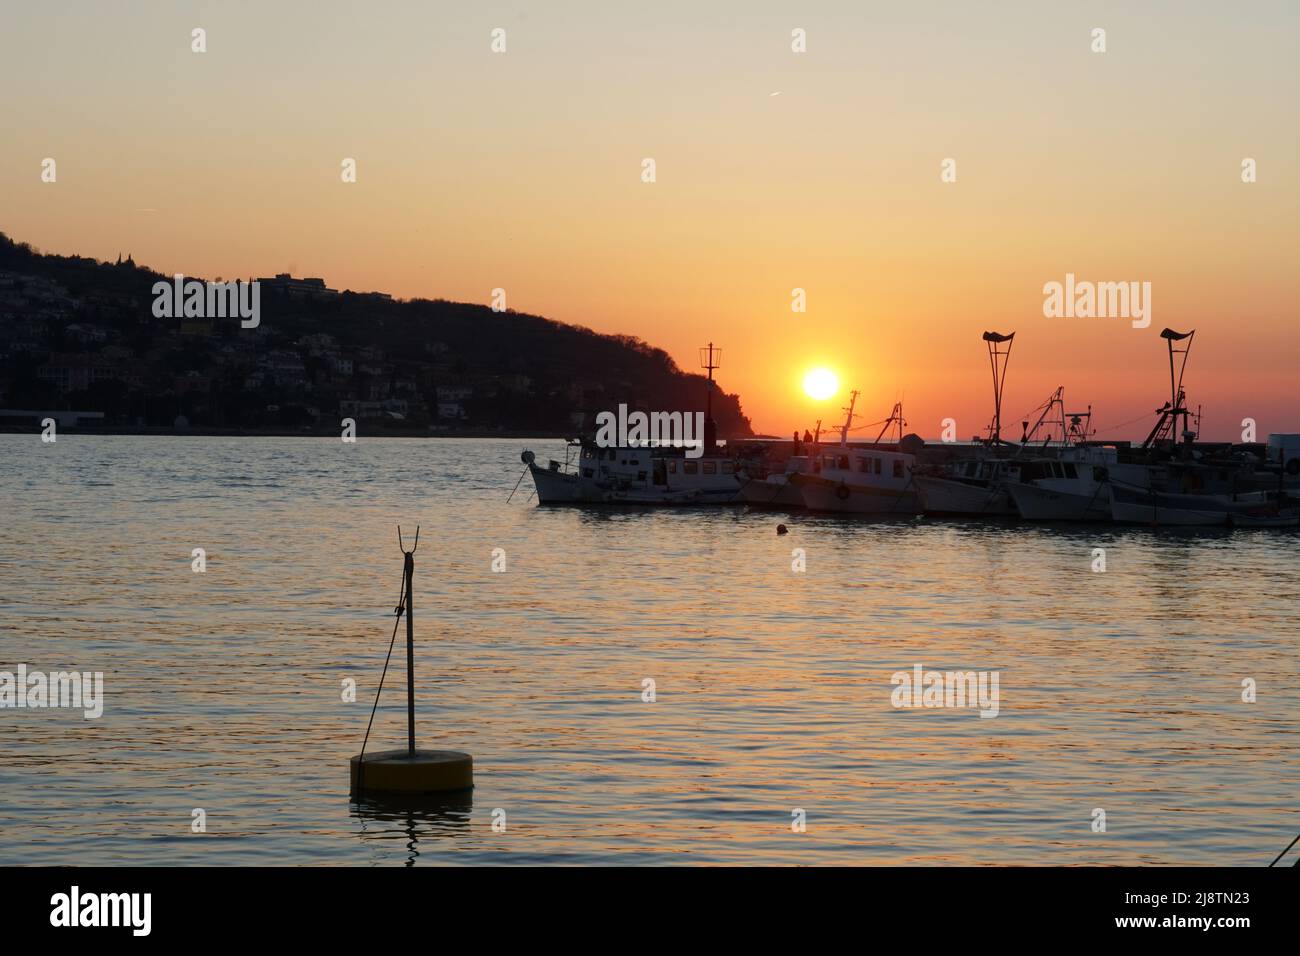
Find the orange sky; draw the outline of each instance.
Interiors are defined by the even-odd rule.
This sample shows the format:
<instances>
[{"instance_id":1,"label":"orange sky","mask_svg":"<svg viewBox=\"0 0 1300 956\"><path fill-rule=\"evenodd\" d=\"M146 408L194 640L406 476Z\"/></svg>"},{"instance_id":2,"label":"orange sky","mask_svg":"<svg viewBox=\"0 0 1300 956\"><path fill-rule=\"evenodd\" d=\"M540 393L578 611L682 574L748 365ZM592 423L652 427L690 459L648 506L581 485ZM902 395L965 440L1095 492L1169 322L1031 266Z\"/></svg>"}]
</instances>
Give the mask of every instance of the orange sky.
<instances>
[{"instance_id":1,"label":"orange sky","mask_svg":"<svg viewBox=\"0 0 1300 956\"><path fill-rule=\"evenodd\" d=\"M693 369L697 347L710 339L724 347L721 386L740 393L756 428L782 434L822 418L838 424L845 395L815 404L798 387L809 367L832 367L870 422L903 397L912 430L933 438L947 416L966 438L986 425L991 406L982 330L1018 331L1003 419L1012 424L1059 385L1112 437L1142 437L1149 421L1107 430L1153 410L1167 395L1161 327L1199 329L1188 377L1190 402L1206 406L1205 437L1235 438L1246 415L1268 430L1299 430L1295 259L1300 218L1300 90L1295 67L1300 15L1293 4L1086 4L656 3L651 5L448 3L144 3L8 9L0 46L5 135L0 154L0 230L47 250L113 258L120 250L161 271L227 277L291 271L346 288L484 302L501 286L512 308L647 339ZM1082 279L1152 283L1153 324L1138 331L1123 318L1044 318L1042 286L1070 272ZM1258 161L1258 183L1241 183L1242 158ZM40 182L42 158L57 159L58 182ZM357 159L358 182L340 182L342 158ZM792 288L807 290L808 312L790 312ZM207 53L190 52L192 28L207 30ZM807 53L790 51L791 29L807 30ZM1092 28L1107 29L1107 52L1090 51ZM492 28L506 28L507 52L490 51ZM957 182L940 182L940 162L957 160ZM656 159L657 182L641 182L642 158Z\"/></svg>"}]
</instances>

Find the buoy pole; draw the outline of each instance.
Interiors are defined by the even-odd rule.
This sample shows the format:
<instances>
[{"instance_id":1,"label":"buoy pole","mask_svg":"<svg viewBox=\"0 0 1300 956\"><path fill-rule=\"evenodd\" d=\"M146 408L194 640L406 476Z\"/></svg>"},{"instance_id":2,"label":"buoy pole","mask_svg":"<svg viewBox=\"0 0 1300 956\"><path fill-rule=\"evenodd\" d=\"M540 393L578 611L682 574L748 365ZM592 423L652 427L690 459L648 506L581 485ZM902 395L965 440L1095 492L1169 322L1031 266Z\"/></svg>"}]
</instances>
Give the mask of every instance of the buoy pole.
<instances>
[{"instance_id":1,"label":"buoy pole","mask_svg":"<svg viewBox=\"0 0 1300 956\"><path fill-rule=\"evenodd\" d=\"M404 612L407 618L407 684L408 748L383 751L367 756L365 748L371 732L368 724L361 754L350 758L351 791L355 798L368 797L386 801L413 798L423 794L468 793L473 787L473 760L469 754L450 750L416 750L415 737L413 592L414 554L418 547L419 529L417 525L414 546L406 552L399 525L398 532L399 545L404 555L404 598L402 607L397 608L393 631L371 714L371 725L378 706L400 622L400 614Z\"/></svg>"},{"instance_id":2,"label":"buoy pole","mask_svg":"<svg viewBox=\"0 0 1300 956\"><path fill-rule=\"evenodd\" d=\"M413 661L414 657L413 606L413 570L414 566L413 551L405 553L405 560L407 635L408 747L408 755L413 759L415 755L415 717Z\"/></svg>"}]
</instances>

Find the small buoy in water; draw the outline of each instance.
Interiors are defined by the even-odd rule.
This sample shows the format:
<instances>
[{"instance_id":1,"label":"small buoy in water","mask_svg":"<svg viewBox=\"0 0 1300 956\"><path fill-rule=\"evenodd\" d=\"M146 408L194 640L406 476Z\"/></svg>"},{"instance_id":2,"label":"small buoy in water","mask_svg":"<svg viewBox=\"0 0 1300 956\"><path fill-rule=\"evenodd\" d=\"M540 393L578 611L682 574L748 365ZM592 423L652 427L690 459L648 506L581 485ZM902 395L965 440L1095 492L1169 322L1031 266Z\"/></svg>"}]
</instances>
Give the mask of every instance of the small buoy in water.
<instances>
[{"instance_id":1,"label":"small buoy in water","mask_svg":"<svg viewBox=\"0 0 1300 956\"><path fill-rule=\"evenodd\" d=\"M777 529L777 535L784 535L788 533L788 530L784 524L778 524Z\"/></svg>"},{"instance_id":2,"label":"small buoy in water","mask_svg":"<svg viewBox=\"0 0 1300 956\"><path fill-rule=\"evenodd\" d=\"M398 531L399 545L404 552L403 600L395 610L394 642L403 612L406 618L407 656L407 748L368 753L364 752L374 717L373 709L361 753L350 759L350 788L353 798L376 797L382 799L405 798L470 790L473 786L473 763L470 754L448 750L422 750L416 749L413 600L414 553L418 546L419 530L417 525L415 544L409 552L405 550L399 525ZM382 676L375 703L376 710L383 685Z\"/></svg>"}]
</instances>

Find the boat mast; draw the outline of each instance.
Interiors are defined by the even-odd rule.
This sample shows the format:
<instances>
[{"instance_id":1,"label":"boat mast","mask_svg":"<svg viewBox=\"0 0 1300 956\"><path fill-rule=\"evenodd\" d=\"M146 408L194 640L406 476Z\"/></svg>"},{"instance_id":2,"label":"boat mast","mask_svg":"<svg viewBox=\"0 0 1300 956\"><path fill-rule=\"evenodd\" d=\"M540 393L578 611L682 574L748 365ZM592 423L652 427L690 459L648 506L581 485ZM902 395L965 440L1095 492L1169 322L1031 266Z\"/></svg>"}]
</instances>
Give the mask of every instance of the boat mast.
<instances>
[{"instance_id":1,"label":"boat mast","mask_svg":"<svg viewBox=\"0 0 1300 956\"><path fill-rule=\"evenodd\" d=\"M704 443L706 452L713 453L716 449L716 425L712 417L711 402L714 385L713 372L720 367L721 348L715 348L711 341L707 346L699 349L701 367L707 369L708 375L706 398L706 413Z\"/></svg>"},{"instance_id":2,"label":"boat mast","mask_svg":"<svg viewBox=\"0 0 1300 956\"><path fill-rule=\"evenodd\" d=\"M1011 349L1015 333L1003 334L985 331L983 337L988 349L993 380L995 406L993 419L989 427L989 444L1001 444L1001 409L1003 389ZM998 347L1005 343L1005 351Z\"/></svg>"},{"instance_id":3,"label":"boat mast","mask_svg":"<svg viewBox=\"0 0 1300 956\"><path fill-rule=\"evenodd\" d=\"M848 434L851 426L856 399L859 394L859 390L853 390L850 395L850 404L847 408L843 409L846 413L846 418L841 430L841 436L840 447L846 447Z\"/></svg>"},{"instance_id":4,"label":"boat mast","mask_svg":"<svg viewBox=\"0 0 1300 956\"><path fill-rule=\"evenodd\" d=\"M1053 426L1059 425L1061 431L1062 443L1066 445L1068 436L1063 401L1063 385L1058 387L1042 407L1043 411L1031 429L1027 420L1022 422L1022 445L1026 445L1032 436L1037 434L1039 428L1046 422ZM1048 420L1054 408L1059 411L1057 418ZM1049 444L1052 438L1050 431L1044 445Z\"/></svg>"},{"instance_id":5,"label":"boat mast","mask_svg":"<svg viewBox=\"0 0 1300 956\"><path fill-rule=\"evenodd\" d=\"M903 418L902 402L896 402L891 411L890 415L884 423L881 430L873 444L879 444L891 425L895 425L897 433L896 444L901 443L903 436L903 429L906 424Z\"/></svg>"},{"instance_id":6,"label":"boat mast","mask_svg":"<svg viewBox=\"0 0 1300 956\"><path fill-rule=\"evenodd\" d=\"M1159 335L1167 341L1170 373L1171 399L1162 408L1157 410L1160 417L1141 447L1145 449L1167 439L1176 442L1179 432L1178 423L1180 416L1183 421L1183 437L1190 441L1194 435L1190 428L1190 412L1186 405L1186 398L1183 386L1183 379L1195 331L1180 333L1166 327ZM1175 349L1174 342L1187 341L1183 349ZM1175 360L1175 355L1182 355L1181 362Z\"/></svg>"}]
</instances>

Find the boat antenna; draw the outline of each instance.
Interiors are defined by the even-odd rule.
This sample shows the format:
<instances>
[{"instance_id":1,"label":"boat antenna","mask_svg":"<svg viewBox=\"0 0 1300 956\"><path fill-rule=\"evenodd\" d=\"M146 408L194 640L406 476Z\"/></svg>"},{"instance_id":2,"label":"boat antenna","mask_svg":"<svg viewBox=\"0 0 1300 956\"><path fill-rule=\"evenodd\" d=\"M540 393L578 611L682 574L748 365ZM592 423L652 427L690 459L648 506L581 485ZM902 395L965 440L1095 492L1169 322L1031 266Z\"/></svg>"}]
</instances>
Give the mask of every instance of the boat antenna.
<instances>
[{"instance_id":1,"label":"boat antenna","mask_svg":"<svg viewBox=\"0 0 1300 956\"><path fill-rule=\"evenodd\" d=\"M993 379L994 395L994 416L989 428L989 444L1001 443L1001 409L1003 389L1009 357L1015 333L1004 334L986 331L982 336L987 345ZM998 348L1005 343L1005 349Z\"/></svg>"},{"instance_id":2,"label":"boat antenna","mask_svg":"<svg viewBox=\"0 0 1300 956\"><path fill-rule=\"evenodd\" d=\"M1084 445L1089 443L1093 430L1091 426L1091 419L1092 411L1090 403L1085 412L1063 413L1069 420L1069 426L1067 436L1067 444Z\"/></svg>"}]
</instances>

